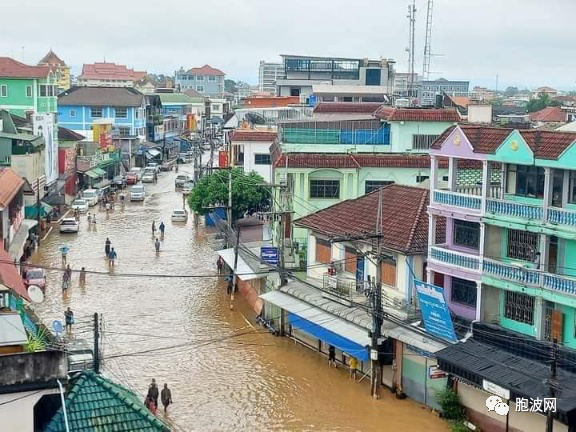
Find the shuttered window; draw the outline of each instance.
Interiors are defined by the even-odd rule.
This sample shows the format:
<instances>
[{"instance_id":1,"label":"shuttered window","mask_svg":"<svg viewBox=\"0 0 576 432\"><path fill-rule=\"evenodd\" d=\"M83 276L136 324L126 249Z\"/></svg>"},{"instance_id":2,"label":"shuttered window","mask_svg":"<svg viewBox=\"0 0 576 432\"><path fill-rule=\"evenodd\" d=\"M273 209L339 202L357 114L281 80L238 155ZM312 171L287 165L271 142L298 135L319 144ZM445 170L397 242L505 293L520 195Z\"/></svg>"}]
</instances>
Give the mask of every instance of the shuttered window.
<instances>
[{"instance_id":1,"label":"shuttered window","mask_svg":"<svg viewBox=\"0 0 576 432\"><path fill-rule=\"evenodd\" d=\"M381 283L389 286L396 287L396 263L391 260L386 260L381 263Z\"/></svg>"},{"instance_id":2,"label":"shuttered window","mask_svg":"<svg viewBox=\"0 0 576 432\"><path fill-rule=\"evenodd\" d=\"M345 250L345 271L351 273L356 273L357 265L357 254L355 249L350 247L346 247Z\"/></svg>"},{"instance_id":3,"label":"shuttered window","mask_svg":"<svg viewBox=\"0 0 576 432\"><path fill-rule=\"evenodd\" d=\"M331 246L330 242L320 238L316 238L316 262L328 264L332 261L331 254Z\"/></svg>"}]
</instances>

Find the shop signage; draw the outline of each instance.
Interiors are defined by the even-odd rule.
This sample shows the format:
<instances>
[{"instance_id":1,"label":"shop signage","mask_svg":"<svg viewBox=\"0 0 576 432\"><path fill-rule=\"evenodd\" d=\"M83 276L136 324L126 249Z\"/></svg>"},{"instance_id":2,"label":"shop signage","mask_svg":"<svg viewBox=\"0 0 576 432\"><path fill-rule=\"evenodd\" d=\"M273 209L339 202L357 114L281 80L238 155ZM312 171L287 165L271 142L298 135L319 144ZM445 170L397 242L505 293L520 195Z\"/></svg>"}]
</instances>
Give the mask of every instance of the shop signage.
<instances>
[{"instance_id":1,"label":"shop signage","mask_svg":"<svg viewBox=\"0 0 576 432\"><path fill-rule=\"evenodd\" d=\"M219 151L219 167L221 168L225 168L229 166L229 162L228 153L227 151Z\"/></svg>"},{"instance_id":2,"label":"shop signage","mask_svg":"<svg viewBox=\"0 0 576 432\"><path fill-rule=\"evenodd\" d=\"M509 390L504 388L484 379L483 380L482 386L484 390L494 395L499 396L506 400L510 400L510 392Z\"/></svg>"},{"instance_id":3,"label":"shop signage","mask_svg":"<svg viewBox=\"0 0 576 432\"><path fill-rule=\"evenodd\" d=\"M444 378L448 375L445 372L440 369L439 369L438 365L431 365L433 366L429 366L429 378L432 379L437 379Z\"/></svg>"},{"instance_id":4,"label":"shop signage","mask_svg":"<svg viewBox=\"0 0 576 432\"><path fill-rule=\"evenodd\" d=\"M261 247L261 261L264 263L272 265L278 265L279 263L279 255L278 248L276 247Z\"/></svg>"},{"instance_id":5,"label":"shop signage","mask_svg":"<svg viewBox=\"0 0 576 432\"><path fill-rule=\"evenodd\" d=\"M449 310L444 297L444 292L443 288L417 280L414 281L418 297L419 303L426 331L445 340L453 341L457 340Z\"/></svg>"}]
</instances>

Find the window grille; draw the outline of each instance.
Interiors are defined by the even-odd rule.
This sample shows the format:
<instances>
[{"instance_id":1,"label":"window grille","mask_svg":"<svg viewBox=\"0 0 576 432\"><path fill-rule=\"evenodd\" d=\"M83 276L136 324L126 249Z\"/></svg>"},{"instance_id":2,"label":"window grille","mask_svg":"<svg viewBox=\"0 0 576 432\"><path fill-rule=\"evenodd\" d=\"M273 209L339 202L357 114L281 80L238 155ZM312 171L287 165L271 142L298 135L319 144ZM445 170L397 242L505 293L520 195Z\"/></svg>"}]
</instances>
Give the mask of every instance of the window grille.
<instances>
[{"instance_id":1,"label":"window grille","mask_svg":"<svg viewBox=\"0 0 576 432\"><path fill-rule=\"evenodd\" d=\"M507 255L508 257L527 261L531 261L533 260L538 249L538 234L520 230L508 230Z\"/></svg>"},{"instance_id":2,"label":"window grille","mask_svg":"<svg viewBox=\"0 0 576 432\"><path fill-rule=\"evenodd\" d=\"M506 291L505 306L505 317L512 320L523 323L534 325L534 303L535 305L534 297L521 293Z\"/></svg>"}]
</instances>

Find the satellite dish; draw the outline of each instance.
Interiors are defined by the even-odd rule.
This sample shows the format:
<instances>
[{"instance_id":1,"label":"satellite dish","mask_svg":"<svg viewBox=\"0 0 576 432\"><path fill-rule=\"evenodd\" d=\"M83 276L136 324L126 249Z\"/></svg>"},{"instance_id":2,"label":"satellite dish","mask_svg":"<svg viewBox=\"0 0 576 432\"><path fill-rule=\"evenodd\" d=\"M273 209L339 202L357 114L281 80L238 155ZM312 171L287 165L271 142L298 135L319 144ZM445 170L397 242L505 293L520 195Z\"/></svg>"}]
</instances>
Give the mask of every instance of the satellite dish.
<instances>
[{"instance_id":1,"label":"satellite dish","mask_svg":"<svg viewBox=\"0 0 576 432\"><path fill-rule=\"evenodd\" d=\"M52 327L56 334L57 336L60 332L61 334L64 330L64 327L61 321L55 320L54 320L52 324Z\"/></svg>"},{"instance_id":2,"label":"satellite dish","mask_svg":"<svg viewBox=\"0 0 576 432\"><path fill-rule=\"evenodd\" d=\"M30 298L33 303L42 303L44 299L44 294L42 291L38 286L34 285L30 285L27 290L29 298Z\"/></svg>"}]
</instances>

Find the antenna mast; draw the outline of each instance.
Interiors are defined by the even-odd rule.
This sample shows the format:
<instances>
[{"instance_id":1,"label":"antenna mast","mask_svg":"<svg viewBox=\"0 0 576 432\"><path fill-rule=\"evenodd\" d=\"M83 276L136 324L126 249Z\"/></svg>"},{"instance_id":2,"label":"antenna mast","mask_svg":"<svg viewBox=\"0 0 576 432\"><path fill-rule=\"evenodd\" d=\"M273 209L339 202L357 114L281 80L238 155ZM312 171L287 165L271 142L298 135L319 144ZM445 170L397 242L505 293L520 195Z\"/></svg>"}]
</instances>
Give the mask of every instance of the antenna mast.
<instances>
[{"instance_id":1,"label":"antenna mast","mask_svg":"<svg viewBox=\"0 0 576 432\"><path fill-rule=\"evenodd\" d=\"M433 5L433 0L428 0L427 5L427 15L426 22L425 41L424 51L423 68L423 79L428 80L430 75L431 51L431 37L432 27Z\"/></svg>"},{"instance_id":2,"label":"antenna mast","mask_svg":"<svg viewBox=\"0 0 576 432\"><path fill-rule=\"evenodd\" d=\"M414 96L413 95L414 80L415 62L415 17L416 13L415 0L412 0L412 4L408 6L408 13L407 17L409 20L410 27L409 36L409 46L407 50L409 54L408 63L409 61L409 87L408 92L410 97Z\"/></svg>"}]
</instances>

